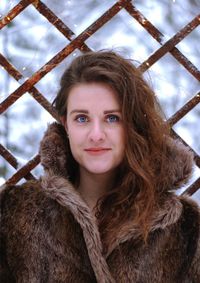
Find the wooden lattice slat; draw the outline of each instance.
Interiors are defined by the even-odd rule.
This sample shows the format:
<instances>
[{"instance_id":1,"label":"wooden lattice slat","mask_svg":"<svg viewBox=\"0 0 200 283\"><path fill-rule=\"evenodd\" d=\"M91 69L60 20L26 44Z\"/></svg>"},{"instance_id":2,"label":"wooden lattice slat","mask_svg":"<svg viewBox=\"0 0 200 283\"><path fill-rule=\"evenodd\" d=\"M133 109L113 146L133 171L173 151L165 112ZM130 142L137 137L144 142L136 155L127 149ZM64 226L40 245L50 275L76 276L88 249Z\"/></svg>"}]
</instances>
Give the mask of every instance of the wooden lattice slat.
<instances>
[{"instance_id":1,"label":"wooden lattice slat","mask_svg":"<svg viewBox=\"0 0 200 283\"><path fill-rule=\"evenodd\" d=\"M200 17L200 15L198 15L189 23L182 29L177 33L170 39L165 43L157 50L145 61L140 65L140 69L144 72L145 71L149 68L156 62L160 59L168 52L171 50L182 40L197 27L200 23L199 19Z\"/></svg>"},{"instance_id":2,"label":"wooden lattice slat","mask_svg":"<svg viewBox=\"0 0 200 283\"><path fill-rule=\"evenodd\" d=\"M18 167L18 162L16 158L4 147L0 144L0 153L1 155L13 168L17 169ZM23 174L23 176L26 180L35 179L33 175L30 172L30 170L26 170L27 174Z\"/></svg>"},{"instance_id":3,"label":"wooden lattice slat","mask_svg":"<svg viewBox=\"0 0 200 283\"><path fill-rule=\"evenodd\" d=\"M1 114L9 107L15 102L26 92L35 84L40 80L48 73L53 69L69 55L77 48L81 47L85 41L113 17L123 8L122 3L122 2L126 3L128 1L124 0L116 3L108 10L97 20L87 28L63 49L52 58L52 59L36 72L34 73L32 77L27 80L7 98L0 104L0 114Z\"/></svg>"},{"instance_id":4,"label":"wooden lattice slat","mask_svg":"<svg viewBox=\"0 0 200 283\"><path fill-rule=\"evenodd\" d=\"M1 29L12 22L13 19L18 15L28 6L33 2L36 0L21 0L15 7L11 9L7 15L0 20L0 29Z\"/></svg>"},{"instance_id":5,"label":"wooden lattice slat","mask_svg":"<svg viewBox=\"0 0 200 283\"><path fill-rule=\"evenodd\" d=\"M47 18L47 20L57 28L69 41L72 41L75 35L71 29L65 25L65 23L58 18L45 4L40 1L34 3L33 4L40 13ZM91 49L84 43L80 46L80 50L86 52L91 51Z\"/></svg>"},{"instance_id":6,"label":"wooden lattice slat","mask_svg":"<svg viewBox=\"0 0 200 283\"><path fill-rule=\"evenodd\" d=\"M15 184L19 181L24 177L26 177L29 172L35 168L40 162L40 157L41 156L37 155L36 156L27 162L27 164L26 164L19 169L13 176L6 181L6 184ZM28 179L34 179L33 175L31 178Z\"/></svg>"},{"instance_id":7,"label":"wooden lattice slat","mask_svg":"<svg viewBox=\"0 0 200 283\"><path fill-rule=\"evenodd\" d=\"M145 18L143 14L139 11L130 3L128 3L125 8L126 8L127 12L138 21L138 23L144 27L151 36L155 39L163 46L164 36L147 18ZM200 80L200 72L194 64L192 64L175 46L173 49L169 50L169 53L174 56L174 57L181 65L185 67L187 71L189 71L199 82ZM200 22L200 15L199 17L198 16Z\"/></svg>"},{"instance_id":8,"label":"wooden lattice slat","mask_svg":"<svg viewBox=\"0 0 200 283\"><path fill-rule=\"evenodd\" d=\"M199 92L191 99L180 109L173 115L167 120L171 127L172 126L175 124L182 118L197 105L198 105L199 102L200 104L200 92Z\"/></svg>"},{"instance_id":9,"label":"wooden lattice slat","mask_svg":"<svg viewBox=\"0 0 200 283\"><path fill-rule=\"evenodd\" d=\"M34 87L32 87L29 91L30 95L45 109L58 121L59 121L59 117L55 110L51 105L47 99L41 94L39 90L38 90ZM23 75L5 58L1 53L0 56L0 60L1 64L6 71L14 78L18 81L22 80L23 79Z\"/></svg>"}]
</instances>

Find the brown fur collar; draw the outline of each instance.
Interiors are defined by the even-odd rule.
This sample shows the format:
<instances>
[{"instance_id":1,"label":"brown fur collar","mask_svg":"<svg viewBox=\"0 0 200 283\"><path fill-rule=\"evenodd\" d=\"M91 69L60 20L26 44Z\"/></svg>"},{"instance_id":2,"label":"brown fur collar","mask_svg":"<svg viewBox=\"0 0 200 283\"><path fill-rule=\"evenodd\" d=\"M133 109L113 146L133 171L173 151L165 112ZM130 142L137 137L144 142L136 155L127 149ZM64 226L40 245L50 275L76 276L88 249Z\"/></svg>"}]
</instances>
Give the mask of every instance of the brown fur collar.
<instances>
[{"instance_id":1,"label":"brown fur collar","mask_svg":"<svg viewBox=\"0 0 200 283\"><path fill-rule=\"evenodd\" d=\"M54 123L49 126L41 143L40 151L41 161L46 173L42 180L42 184L48 196L56 200L63 206L68 208L82 228L90 259L97 277L98 278L102 278L102 274L106 274L110 281L104 281L107 282L112 282L112 278L109 273L107 265L104 258L102 256L102 250L100 238L96 222L89 208L83 200L80 195L70 183L67 179L66 165L67 163L67 152L66 145L68 142L64 127L58 123ZM167 192L173 190L174 190L186 182L190 175L192 170L193 161L193 157L189 150L178 141L169 140L168 155L169 163L165 164L166 176L166 180L163 184L161 191L165 191L166 198L160 205L155 212L154 216L152 217L150 231L153 231L159 228L163 229L177 221L181 214L182 210L182 205L179 199L173 194ZM126 241L131 238L137 238L142 235L140 228L134 226L131 220L123 224L122 227L118 227L113 231L109 237L109 248L106 256L108 256L118 244ZM105 282L100 280L99 282Z\"/></svg>"},{"instance_id":2,"label":"brown fur collar","mask_svg":"<svg viewBox=\"0 0 200 283\"><path fill-rule=\"evenodd\" d=\"M41 183L47 196L55 200L62 206L68 209L82 228L83 234L87 248L92 267L96 276L97 282L104 283L110 283L114 282L114 281L110 273L105 259L102 254L102 246L101 242L100 237L96 223L95 218L86 204L81 198L79 194L67 180L66 178L56 176L54 175L48 174L43 177Z\"/></svg>"}]
</instances>

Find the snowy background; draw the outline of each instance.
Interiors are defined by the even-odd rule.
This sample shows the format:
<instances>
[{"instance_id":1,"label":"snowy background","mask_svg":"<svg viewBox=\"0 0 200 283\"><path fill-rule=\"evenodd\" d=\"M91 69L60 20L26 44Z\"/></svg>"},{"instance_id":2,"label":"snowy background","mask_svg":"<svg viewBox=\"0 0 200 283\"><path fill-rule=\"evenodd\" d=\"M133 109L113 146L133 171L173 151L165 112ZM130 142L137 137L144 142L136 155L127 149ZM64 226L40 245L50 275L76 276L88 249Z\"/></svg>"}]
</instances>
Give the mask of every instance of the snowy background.
<instances>
[{"instance_id":1,"label":"snowy background","mask_svg":"<svg viewBox=\"0 0 200 283\"><path fill-rule=\"evenodd\" d=\"M29 77L66 46L70 42L31 5L30 5L7 26L0 31L0 51L23 75L25 79ZM54 120L31 96L26 93L0 117L0 141L19 161L22 166L38 152L39 142L49 122ZM150 36L145 29L141 26L123 9L85 42L92 50L107 49L111 48L125 56L134 60L137 65L145 60L161 46ZM153 65L148 72L145 72L145 77L156 92L167 119L171 116L198 92L200 88L199 82L179 64L172 55L166 54L161 60ZM200 0L139 0L133 1L136 8L157 28L164 34L164 40L168 40L195 17L200 11ZM45 0L44 3L77 35L83 31L117 1L111 0L71 0L67 1L59 0ZM198 105L174 126L175 131L200 155L200 105ZM55 68L34 86L52 103L57 91L60 76L70 60L80 54L80 50L75 50L71 55ZM176 46L196 67L200 70L200 50L199 46L200 36L200 27L198 27ZM4 69L0 67L0 103L4 100L9 94L19 87L22 81L16 82ZM0 157L0 183L2 183L16 171ZM0 0L0 18L4 17L19 1ZM33 172L37 177L43 172L39 165ZM200 176L200 170L195 167L193 180ZM200 201L200 191L193 196Z\"/></svg>"}]
</instances>

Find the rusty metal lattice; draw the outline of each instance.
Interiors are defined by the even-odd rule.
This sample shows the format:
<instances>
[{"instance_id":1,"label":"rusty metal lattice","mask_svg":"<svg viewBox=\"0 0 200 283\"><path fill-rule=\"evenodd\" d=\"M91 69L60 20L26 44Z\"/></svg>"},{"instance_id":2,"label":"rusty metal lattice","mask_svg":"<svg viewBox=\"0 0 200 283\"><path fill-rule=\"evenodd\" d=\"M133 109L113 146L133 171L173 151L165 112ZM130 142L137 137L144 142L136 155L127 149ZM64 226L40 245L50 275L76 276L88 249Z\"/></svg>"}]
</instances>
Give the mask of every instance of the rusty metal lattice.
<instances>
[{"instance_id":1,"label":"rusty metal lattice","mask_svg":"<svg viewBox=\"0 0 200 283\"><path fill-rule=\"evenodd\" d=\"M182 29L166 42L163 41L164 36L133 4L131 0L119 0L93 23L77 36L73 32L49 7L39 0L21 0L15 7L11 9L5 17L0 20L0 30L11 23L13 19L22 13L30 4L43 16L61 33L71 42L67 45L41 68L26 80L20 72L11 64L7 58L0 54L0 65L17 81L24 79L25 81L0 104L0 113L3 113L21 97L27 92L47 111L57 120L59 120L58 116L48 100L44 96L34 85L40 81L44 76L50 72L76 49L78 49L82 52L90 51L90 47L84 42L89 38L123 9L141 25L161 46L146 60L138 67L144 72L161 59L165 54L170 53L196 80L200 81L200 70L186 57L179 51L176 45L195 29L200 25L200 14L198 15ZM34 178L31 172L40 162L40 158L38 154L22 167L18 169L18 160L2 145L0 145L0 154L12 167L16 169L16 173L7 180L6 184L15 184L23 178L28 180ZM168 123L172 126L179 121L200 102L200 91L192 98L186 104L168 119ZM190 187L186 189L184 193L191 194L195 193L200 187L200 178L198 178ZM194 153L196 165L200 168L200 156L191 148ZM181 139L176 132L172 131L173 135Z\"/></svg>"}]
</instances>

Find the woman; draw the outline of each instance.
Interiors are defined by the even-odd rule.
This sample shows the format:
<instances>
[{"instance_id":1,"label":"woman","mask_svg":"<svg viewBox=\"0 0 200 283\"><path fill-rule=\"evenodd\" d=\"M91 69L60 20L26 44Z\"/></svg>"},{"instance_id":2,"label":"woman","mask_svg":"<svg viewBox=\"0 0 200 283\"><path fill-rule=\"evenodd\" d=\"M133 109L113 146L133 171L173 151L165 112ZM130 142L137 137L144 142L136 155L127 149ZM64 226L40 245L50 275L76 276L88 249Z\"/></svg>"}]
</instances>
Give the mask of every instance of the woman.
<instances>
[{"instance_id":1,"label":"woman","mask_svg":"<svg viewBox=\"0 0 200 283\"><path fill-rule=\"evenodd\" d=\"M97 282L104 283L113 282L126 283L130 282L151 283L200 283L200 215L198 205L188 198L175 196L174 191L186 182L191 174L193 159L192 153L179 142L171 139L169 135L169 129L163 118L154 94L138 70L127 60L112 52L103 51L84 54L73 61L62 76L60 90L53 103L60 116L61 124L54 123L48 127L40 146L41 162L45 170L45 175L38 181L30 181L21 186L10 186L4 189L1 202L2 208L2 252L2 282L65 282L88 283Z\"/></svg>"}]
</instances>

